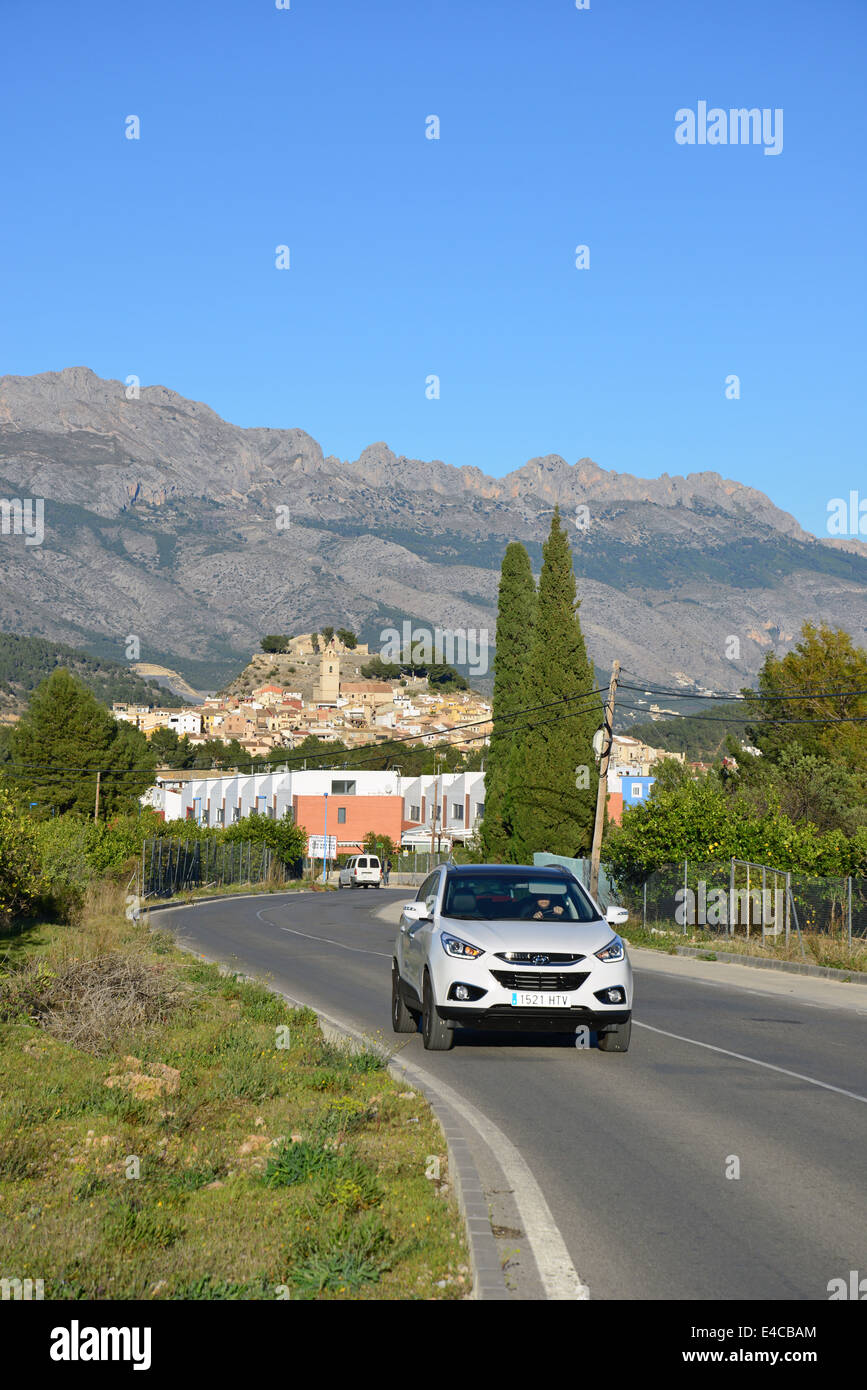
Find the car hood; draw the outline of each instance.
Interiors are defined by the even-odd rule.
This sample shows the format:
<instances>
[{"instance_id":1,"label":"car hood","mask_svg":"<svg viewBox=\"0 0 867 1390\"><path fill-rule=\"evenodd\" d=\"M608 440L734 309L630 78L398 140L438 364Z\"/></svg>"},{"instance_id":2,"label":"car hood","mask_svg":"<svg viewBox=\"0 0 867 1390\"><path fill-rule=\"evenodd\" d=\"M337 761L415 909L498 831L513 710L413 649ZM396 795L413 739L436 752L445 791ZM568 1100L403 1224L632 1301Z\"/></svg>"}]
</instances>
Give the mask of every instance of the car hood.
<instances>
[{"instance_id":1,"label":"car hood","mask_svg":"<svg viewBox=\"0 0 867 1390\"><path fill-rule=\"evenodd\" d=\"M468 920L442 916L440 920L440 928L492 953L507 951L527 951L560 953L573 952L577 955L587 956L604 947L617 932L603 919L587 923L557 923L546 921L493 919L489 921Z\"/></svg>"}]
</instances>

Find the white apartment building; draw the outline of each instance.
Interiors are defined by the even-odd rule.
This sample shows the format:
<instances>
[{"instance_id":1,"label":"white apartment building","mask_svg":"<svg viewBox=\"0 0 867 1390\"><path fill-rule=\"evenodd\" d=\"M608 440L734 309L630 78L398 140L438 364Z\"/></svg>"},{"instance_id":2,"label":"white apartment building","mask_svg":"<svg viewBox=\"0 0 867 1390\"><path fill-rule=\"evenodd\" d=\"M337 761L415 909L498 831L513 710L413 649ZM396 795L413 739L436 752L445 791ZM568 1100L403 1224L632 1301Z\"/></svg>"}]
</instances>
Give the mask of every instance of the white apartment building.
<instances>
[{"instance_id":1,"label":"white apartment building","mask_svg":"<svg viewBox=\"0 0 867 1390\"><path fill-rule=\"evenodd\" d=\"M158 775L156 784L141 799L160 813L168 821L194 820L198 823L217 827L239 821L253 812L280 820L292 807L294 797L393 797L401 801L402 843L428 849L432 831L445 842L467 841L484 812L484 772L428 774L410 779L395 771L374 771L348 768L326 770L280 770L265 772L190 775L167 772Z\"/></svg>"},{"instance_id":2,"label":"white apartment building","mask_svg":"<svg viewBox=\"0 0 867 1390\"><path fill-rule=\"evenodd\" d=\"M436 777L430 774L403 781L404 821L410 823L403 836L403 842L429 848L432 831L447 840L464 842L469 839L484 813L484 772L477 771L464 773L444 773Z\"/></svg>"}]
</instances>

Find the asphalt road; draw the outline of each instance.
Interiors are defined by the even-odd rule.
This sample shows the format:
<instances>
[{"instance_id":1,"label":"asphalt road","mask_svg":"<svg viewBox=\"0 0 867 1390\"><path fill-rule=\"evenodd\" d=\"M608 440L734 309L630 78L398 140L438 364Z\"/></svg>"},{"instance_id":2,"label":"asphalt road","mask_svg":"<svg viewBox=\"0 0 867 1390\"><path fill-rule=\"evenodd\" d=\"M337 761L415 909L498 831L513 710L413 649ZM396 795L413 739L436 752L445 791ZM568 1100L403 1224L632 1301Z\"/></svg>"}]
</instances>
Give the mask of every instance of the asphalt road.
<instances>
[{"instance_id":1,"label":"asphalt road","mask_svg":"<svg viewBox=\"0 0 867 1390\"><path fill-rule=\"evenodd\" d=\"M170 929L203 954L272 981L281 990L404 1049L402 1053L493 1121L518 1148L545 1196L573 1263L593 1299L695 1299L828 1300L827 1281L867 1267L867 1015L672 974L651 968L637 968L632 1046L625 1056L578 1049L558 1038L459 1033L455 1048L446 1054L425 1054L420 1036L396 1039L390 1027L390 964L396 927L376 913L413 895L405 889L261 896L156 914L153 925ZM526 1259L516 1261L518 1297L543 1296ZM504 1228L520 1248L520 1228ZM490 1199L508 1211L506 1196Z\"/></svg>"}]
</instances>

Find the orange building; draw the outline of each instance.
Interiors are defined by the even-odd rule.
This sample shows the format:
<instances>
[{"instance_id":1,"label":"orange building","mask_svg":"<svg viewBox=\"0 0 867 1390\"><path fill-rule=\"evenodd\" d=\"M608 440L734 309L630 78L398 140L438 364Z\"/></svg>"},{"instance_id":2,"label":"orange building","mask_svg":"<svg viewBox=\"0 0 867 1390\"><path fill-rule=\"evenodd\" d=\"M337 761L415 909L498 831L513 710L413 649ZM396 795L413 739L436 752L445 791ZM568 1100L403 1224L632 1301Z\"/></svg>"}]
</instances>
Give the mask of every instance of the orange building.
<instances>
[{"instance_id":1,"label":"orange building","mask_svg":"<svg viewBox=\"0 0 867 1390\"><path fill-rule=\"evenodd\" d=\"M343 796L331 794L327 799L327 835L336 837L338 854L362 851L364 838L371 832L388 837L397 845L401 843L403 800L397 795ZM297 795L292 798L295 822L303 827L309 835L322 836L325 831L326 800L324 796L308 795Z\"/></svg>"}]
</instances>

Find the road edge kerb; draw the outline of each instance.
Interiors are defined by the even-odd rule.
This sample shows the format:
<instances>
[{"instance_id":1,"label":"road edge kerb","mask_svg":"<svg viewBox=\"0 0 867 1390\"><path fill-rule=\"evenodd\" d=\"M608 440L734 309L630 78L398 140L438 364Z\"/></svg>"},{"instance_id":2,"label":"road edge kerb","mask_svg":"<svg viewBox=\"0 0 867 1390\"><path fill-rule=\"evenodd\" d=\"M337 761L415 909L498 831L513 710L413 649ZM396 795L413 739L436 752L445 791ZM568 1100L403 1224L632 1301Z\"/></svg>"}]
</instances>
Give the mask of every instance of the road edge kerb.
<instances>
[{"instance_id":1,"label":"road edge kerb","mask_svg":"<svg viewBox=\"0 0 867 1390\"><path fill-rule=\"evenodd\" d=\"M470 1301L493 1301L510 1300L493 1232L490 1214L479 1172L463 1127L451 1107L428 1089L417 1077L410 1078L396 1056L383 1044L300 998L277 988L265 978L244 976L264 985L291 1004L310 1009L316 1016L324 1036L347 1038L355 1045L379 1052L387 1061L387 1070L394 1079L400 1079L422 1093L442 1132L446 1146L450 1178L465 1231L473 1283ZM164 903L156 907L188 908L213 899L201 899L194 903ZM201 956L201 952L175 938L180 949ZM215 961L221 971L238 975L221 961ZM263 894L236 895L257 898Z\"/></svg>"},{"instance_id":2,"label":"road edge kerb","mask_svg":"<svg viewBox=\"0 0 867 1390\"><path fill-rule=\"evenodd\" d=\"M698 958L706 960L713 955L715 959L711 963L731 963L826 979L863 986L867 985L867 973L836 968L789 961L782 961L720 950L715 953L712 946L705 947L675 947L676 955L683 957ZM659 954L668 954L665 950L641 945L631 948L655 951Z\"/></svg>"}]
</instances>

